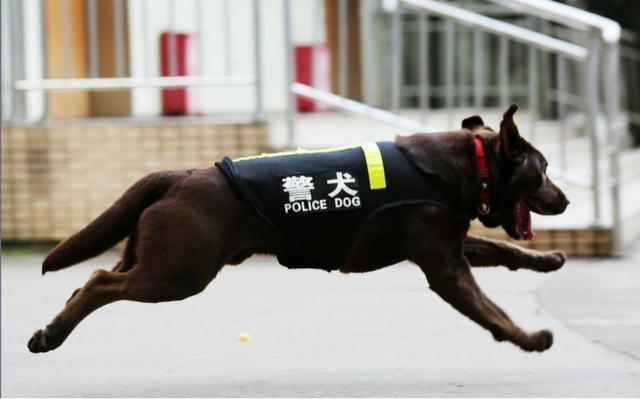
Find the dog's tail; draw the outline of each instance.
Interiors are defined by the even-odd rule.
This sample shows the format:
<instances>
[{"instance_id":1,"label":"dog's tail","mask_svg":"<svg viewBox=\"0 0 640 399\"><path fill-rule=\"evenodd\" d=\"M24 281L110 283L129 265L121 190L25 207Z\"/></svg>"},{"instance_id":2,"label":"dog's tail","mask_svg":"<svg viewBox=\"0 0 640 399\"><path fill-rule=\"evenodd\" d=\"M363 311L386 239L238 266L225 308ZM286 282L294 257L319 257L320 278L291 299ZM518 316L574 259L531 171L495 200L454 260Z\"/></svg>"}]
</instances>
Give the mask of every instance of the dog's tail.
<instances>
[{"instance_id":1,"label":"dog's tail","mask_svg":"<svg viewBox=\"0 0 640 399\"><path fill-rule=\"evenodd\" d=\"M59 270L99 255L125 238L134 227L139 217L145 209L164 195L179 176L180 172L158 172L146 176L132 186L109 208L83 229L57 245L47 256L43 262L42 273Z\"/></svg>"}]
</instances>

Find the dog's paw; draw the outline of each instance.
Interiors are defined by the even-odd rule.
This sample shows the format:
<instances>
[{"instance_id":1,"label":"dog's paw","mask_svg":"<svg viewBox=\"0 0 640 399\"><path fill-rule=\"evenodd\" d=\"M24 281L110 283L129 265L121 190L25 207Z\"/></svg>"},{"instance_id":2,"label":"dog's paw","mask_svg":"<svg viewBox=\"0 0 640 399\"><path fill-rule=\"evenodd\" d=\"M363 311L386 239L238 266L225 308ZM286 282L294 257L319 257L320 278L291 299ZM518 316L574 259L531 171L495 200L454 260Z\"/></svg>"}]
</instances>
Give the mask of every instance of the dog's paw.
<instances>
[{"instance_id":1,"label":"dog's paw","mask_svg":"<svg viewBox=\"0 0 640 399\"><path fill-rule=\"evenodd\" d=\"M33 335L28 342L28 349L33 353L41 353L50 350L47 344L47 336L43 330L37 330Z\"/></svg>"},{"instance_id":2,"label":"dog's paw","mask_svg":"<svg viewBox=\"0 0 640 399\"><path fill-rule=\"evenodd\" d=\"M549 272L557 270L561 268L565 263L566 259L566 255L563 251L556 250L545 253L545 257L538 270L544 272Z\"/></svg>"},{"instance_id":3,"label":"dog's paw","mask_svg":"<svg viewBox=\"0 0 640 399\"><path fill-rule=\"evenodd\" d=\"M520 347L524 350L530 352L542 352L548 350L553 344L553 334L548 330L542 330L529 335L526 343Z\"/></svg>"},{"instance_id":4,"label":"dog's paw","mask_svg":"<svg viewBox=\"0 0 640 399\"><path fill-rule=\"evenodd\" d=\"M55 349L62 344L63 339L55 339L52 335L49 326L43 330L37 330L28 342L28 349L33 353L40 353L47 352L51 350Z\"/></svg>"}]
</instances>

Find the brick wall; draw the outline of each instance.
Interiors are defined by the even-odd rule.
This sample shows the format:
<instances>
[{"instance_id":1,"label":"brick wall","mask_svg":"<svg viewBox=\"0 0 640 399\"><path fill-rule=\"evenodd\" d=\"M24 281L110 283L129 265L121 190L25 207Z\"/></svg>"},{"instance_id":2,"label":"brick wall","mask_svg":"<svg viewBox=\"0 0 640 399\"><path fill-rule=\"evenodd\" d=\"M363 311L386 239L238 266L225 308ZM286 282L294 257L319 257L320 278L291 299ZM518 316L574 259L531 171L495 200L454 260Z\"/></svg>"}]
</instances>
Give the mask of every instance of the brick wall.
<instances>
[{"instance_id":1,"label":"brick wall","mask_svg":"<svg viewBox=\"0 0 640 399\"><path fill-rule=\"evenodd\" d=\"M80 124L56 124L44 126L3 126L2 142L2 240L60 240L79 230L108 207L133 183L146 174L158 170L206 167L226 155L233 157L255 154L265 151L267 146L266 125L250 123L199 123L195 124L157 123L92 122Z\"/></svg>"},{"instance_id":2,"label":"brick wall","mask_svg":"<svg viewBox=\"0 0 640 399\"><path fill-rule=\"evenodd\" d=\"M583 256L587 257L600 256L613 256L614 246L613 230L609 227L587 226L579 228L540 228L534 229L537 237L532 241L516 241L510 238L502 228L489 229L484 227L476 220L471 224L470 233L481 236L501 240L505 240L524 247L541 251L558 250L562 250L569 256Z\"/></svg>"}]
</instances>

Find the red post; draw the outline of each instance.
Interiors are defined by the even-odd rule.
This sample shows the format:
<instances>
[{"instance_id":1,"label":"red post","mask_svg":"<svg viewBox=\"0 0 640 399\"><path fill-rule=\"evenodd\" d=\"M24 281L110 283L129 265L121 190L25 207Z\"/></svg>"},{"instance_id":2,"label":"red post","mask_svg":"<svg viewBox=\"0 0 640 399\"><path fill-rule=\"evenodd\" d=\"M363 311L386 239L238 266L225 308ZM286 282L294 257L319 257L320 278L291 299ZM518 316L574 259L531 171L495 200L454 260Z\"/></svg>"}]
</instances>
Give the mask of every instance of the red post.
<instances>
[{"instance_id":1,"label":"red post","mask_svg":"<svg viewBox=\"0 0 640 399\"><path fill-rule=\"evenodd\" d=\"M191 76L197 74L197 39L194 34L162 32L160 41L161 49L161 76ZM194 87L186 87L184 88L168 88L162 89L162 114L166 116L191 115L198 113L200 110L200 101L198 88ZM174 56L171 51L171 45L172 36L174 36L175 45L175 71L171 71L171 57Z\"/></svg>"},{"instance_id":2,"label":"red post","mask_svg":"<svg viewBox=\"0 0 640 399\"><path fill-rule=\"evenodd\" d=\"M330 66L330 56L327 44L317 44L315 45L299 45L295 47L296 69L296 82L302 83L321 90L331 91ZM326 104L299 96L297 98L297 110L300 112L312 112L325 110L329 108Z\"/></svg>"}]
</instances>

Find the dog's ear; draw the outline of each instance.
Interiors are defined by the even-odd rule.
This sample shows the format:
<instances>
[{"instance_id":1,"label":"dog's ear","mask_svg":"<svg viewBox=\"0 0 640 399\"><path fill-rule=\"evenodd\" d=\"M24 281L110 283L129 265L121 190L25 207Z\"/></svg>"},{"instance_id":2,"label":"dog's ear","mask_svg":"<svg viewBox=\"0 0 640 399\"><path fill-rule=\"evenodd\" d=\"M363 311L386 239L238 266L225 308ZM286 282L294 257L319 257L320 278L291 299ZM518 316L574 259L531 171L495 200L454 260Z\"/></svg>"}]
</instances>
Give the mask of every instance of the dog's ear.
<instances>
[{"instance_id":1,"label":"dog's ear","mask_svg":"<svg viewBox=\"0 0 640 399\"><path fill-rule=\"evenodd\" d=\"M398 147L405 152L410 160L420 169L424 172L442 181L451 187L460 187L459 179L462 177L457 169L451 167L451 160L465 160L468 156L468 149L465 145L458 146L453 144L458 140L467 141L468 139L454 132L434 134L428 134L420 133L408 136L396 136L395 142Z\"/></svg>"},{"instance_id":2,"label":"dog's ear","mask_svg":"<svg viewBox=\"0 0 640 399\"><path fill-rule=\"evenodd\" d=\"M513 118L514 113L517 111L518 107L516 104L512 104L504 114L500 126L499 137L500 151L509 158L514 159L518 158L520 153L521 153L523 142Z\"/></svg>"},{"instance_id":3,"label":"dog's ear","mask_svg":"<svg viewBox=\"0 0 640 399\"><path fill-rule=\"evenodd\" d=\"M462 124L462 128L467 129L472 131L480 127L484 126L484 123L480 116L476 115L463 119Z\"/></svg>"}]
</instances>

